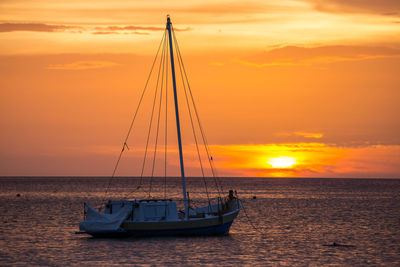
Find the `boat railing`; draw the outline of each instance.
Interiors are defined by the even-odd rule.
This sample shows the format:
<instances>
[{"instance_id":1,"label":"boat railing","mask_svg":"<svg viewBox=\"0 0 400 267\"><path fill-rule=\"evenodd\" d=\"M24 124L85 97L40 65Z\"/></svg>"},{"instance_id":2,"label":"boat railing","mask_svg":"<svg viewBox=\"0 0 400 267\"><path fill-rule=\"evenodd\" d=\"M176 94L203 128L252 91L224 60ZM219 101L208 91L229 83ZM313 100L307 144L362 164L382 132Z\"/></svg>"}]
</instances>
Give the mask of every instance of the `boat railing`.
<instances>
[{"instance_id":1,"label":"boat railing","mask_svg":"<svg viewBox=\"0 0 400 267\"><path fill-rule=\"evenodd\" d=\"M142 199L138 201L141 202L163 202L168 201L170 202L174 200L171 199Z\"/></svg>"}]
</instances>

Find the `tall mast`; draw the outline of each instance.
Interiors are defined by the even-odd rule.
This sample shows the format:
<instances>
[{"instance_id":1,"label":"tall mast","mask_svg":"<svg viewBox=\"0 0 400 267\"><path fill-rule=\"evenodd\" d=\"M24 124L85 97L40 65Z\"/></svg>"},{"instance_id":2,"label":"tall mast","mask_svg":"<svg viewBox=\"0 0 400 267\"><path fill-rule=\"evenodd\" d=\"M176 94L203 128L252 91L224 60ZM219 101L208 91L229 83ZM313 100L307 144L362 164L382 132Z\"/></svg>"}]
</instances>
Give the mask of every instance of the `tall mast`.
<instances>
[{"instance_id":1,"label":"tall mast","mask_svg":"<svg viewBox=\"0 0 400 267\"><path fill-rule=\"evenodd\" d=\"M176 119L177 133L179 152L180 160L180 164L182 183L182 187L184 203L185 211L185 218L187 221L189 212L188 207L186 188L183 157L181 137L180 125L178 105L178 100L177 96L176 83L174 63L173 49L172 40L172 23L171 23L169 15L167 15L167 24L166 26L168 31L169 37L170 53L171 71L173 83L174 98Z\"/></svg>"}]
</instances>

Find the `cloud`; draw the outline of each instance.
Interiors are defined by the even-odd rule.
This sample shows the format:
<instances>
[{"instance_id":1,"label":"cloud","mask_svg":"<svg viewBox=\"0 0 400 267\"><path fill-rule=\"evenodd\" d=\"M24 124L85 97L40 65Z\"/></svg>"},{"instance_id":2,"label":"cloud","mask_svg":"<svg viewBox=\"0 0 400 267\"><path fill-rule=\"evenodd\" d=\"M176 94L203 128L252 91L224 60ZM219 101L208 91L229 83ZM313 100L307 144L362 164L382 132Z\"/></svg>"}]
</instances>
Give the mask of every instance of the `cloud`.
<instances>
[{"instance_id":1,"label":"cloud","mask_svg":"<svg viewBox=\"0 0 400 267\"><path fill-rule=\"evenodd\" d=\"M112 31L121 31L125 30L132 31L140 30L147 31L164 31L165 29L165 27L150 27L136 26L130 25L132 26L110 26L105 28ZM174 27L174 30L177 31L187 31L191 29L191 28L188 27L183 29L177 28Z\"/></svg>"},{"instance_id":2,"label":"cloud","mask_svg":"<svg viewBox=\"0 0 400 267\"><path fill-rule=\"evenodd\" d=\"M97 32L92 32L92 34L99 35L117 34L121 34L121 32L113 31L95 31ZM151 33L145 32L124 32L124 34L131 34L144 35L148 35Z\"/></svg>"},{"instance_id":3,"label":"cloud","mask_svg":"<svg viewBox=\"0 0 400 267\"><path fill-rule=\"evenodd\" d=\"M108 22L124 24L132 23L133 19L147 25L159 25L160 21L164 21L165 15L170 13L174 22L176 18L188 25L238 23L264 21L266 16L291 9L299 4L286 1L282 2L267 2L251 0L242 3L237 1L232 0L217 2L188 1L184 3L177 1L168 2L168 6L164 5L160 5L157 1L142 1L139 3L136 1L101 1L94 5L84 1L55 1L43 0L40 5L30 1L18 1L2 0L2 14L3 20L12 20L24 17L36 20L51 21L87 21L91 23L102 22Z\"/></svg>"},{"instance_id":4,"label":"cloud","mask_svg":"<svg viewBox=\"0 0 400 267\"><path fill-rule=\"evenodd\" d=\"M274 49L265 52L261 54L257 54L250 56L245 59L234 59L238 63L247 66L262 68L264 67L285 66L310 66L316 64L327 64L339 62L354 61L358 61L382 58L396 58L400 57L400 49L381 47L342 46L327 46L310 48L290 46Z\"/></svg>"},{"instance_id":5,"label":"cloud","mask_svg":"<svg viewBox=\"0 0 400 267\"><path fill-rule=\"evenodd\" d=\"M324 135L323 133L311 132L295 131L297 132L280 132L275 134L275 136L282 137L292 137L297 136L307 138L313 138L318 139L323 137Z\"/></svg>"},{"instance_id":6,"label":"cloud","mask_svg":"<svg viewBox=\"0 0 400 267\"><path fill-rule=\"evenodd\" d=\"M82 31L89 31L93 30L93 27L74 26L62 25L52 25L40 23L0 23L0 33L3 32L29 31L34 32L64 32L66 31L74 33L82 33ZM147 35L151 32L156 31L164 31L166 27L150 27L130 25L128 26L113 26L95 27L93 32L90 33L95 34L113 34L126 33L143 35ZM175 31L187 31L191 30L190 26L185 28L174 28Z\"/></svg>"},{"instance_id":7,"label":"cloud","mask_svg":"<svg viewBox=\"0 0 400 267\"><path fill-rule=\"evenodd\" d=\"M210 65L219 67L224 66L224 63L220 62L211 62Z\"/></svg>"},{"instance_id":8,"label":"cloud","mask_svg":"<svg viewBox=\"0 0 400 267\"><path fill-rule=\"evenodd\" d=\"M92 34L113 34L126 33L139 34L146 35L153 31L164 31L166 27L149 27L130 25L128 26L115 26L101 27L97 27L95 28L96 32L92 32ZM175 31L187 31L191 30L190 26L185 28L174 28Z\"/></svg>"},{"instance_id":9,"label":"cloud","mask_svg":"<svg viewBox=\"0 0 400 267\"><path fill-rule=\"evenodd\" d=\"M323 134L321 133L317 133L301 132L295 132L294 134L298 136L301 136L307 138L314 138L318 139L323 137Z\"/></svg>"},{"instance_id":10,"label":"cloud","mask_svg":"<svg viewBox=\"0 0 400 267\"><path fill-rule=\"evenodd\" d=\"M242 60L238 59L234 59L234 61L242 65L260 68L266 67L281 66L302 66L309 65L311 64L299 63L289 62L279 61L275 61L263 63L259 63Z\"/></svg>"},{"instance_id":11,"label":"cloud","mask_svg":"<svg viewBox=\"0 0 400 267\"><path fill-rule=\"evenodd\" d=\"M82 28L76 26L56 25L52 25L37 23L1 23L0 26L0 32L8 32L23 31L44 32L62 32L67 30L76 29L80 29Z\"/></svg>"},{"instance_id":12,"label":"cloud","mask_svg":"<svg viewBox=\"0 0 400 267\"><path fill-rule=\"evenodd\" d=\"M115 34L117 32L109 31L95 31L97 32L92 32L92 34L105 35L111 34Z\"/></svg>"},{"instance_id":13,"label":"cloud","mask_svg":"<svg viewBox=\"0 0 400 267\"><path fill-rule=\"evenodd\" d=\"M47 66L47 69L54 70L78 70L97 69L111 67L121 65L115 62L107 61L78 61L74 62L65 64L54 64Z\"/></svg>"},{"instance_id":14,"label":"cloud","mask_svg":"<svg viewBox=\"0 0 400 267\"><path fill-rule=\"evenodd\" d=\"M400 146L396 145L384 146L378 146L374 145L362 147L339 147L322 143L306 143L267 144L235 145L219 145L211 146L211 150L214 151L217 166L220 172L228 171L232 176L257 176L288 177L398 177L400 173L400 168L398 162L398 156L400 152ZM272 160L280 158L291 158L295 159L294 163L287 166L278 164L277 168L268 163Z\"/></svg>"},{"instance_id":15,"label":"cloud","mask_svg":"<svg viewBox=\"0 0 400 267\"><path fill-rule=\"evenodd\" d=\"M267 9L271 10L275 6L271 5L267 5L263 3L259 2L248 2L244 3L232 2L225 3L209 4L196 5L191 7L177 8L180 12L194 13L198 14L199 13L214 14L218 15L227 14L257 14L264 13Z\"/></svg>"},{"instance_id":16,"label":"cloud","mask_svg":"<svg viewBox=\"0 0 400 267\"><path fill-rule=\"evenodd\" d=\"M58 148L59 153L61 151L68 153L67 154L77 155L75 154L87 154L91 155L95 154L102 155L115 155L119 153L122 147L118 146L114 146L98 145L93 145L91 146L69 146Z\"/></svg>"},{"instance_id":17,"label":"cloud","mask_svg":"<svg viewBox=\"0 0 400 267\"><path fill-rule=\"evenodd\" d=\"M384 15L389 16L400 16L400 1L396 0L382 0L378 1L374 0L305 0L310 3L311 3L316 10L324 12L335 13L372 13Z\"/></svg>"}]
</instances>

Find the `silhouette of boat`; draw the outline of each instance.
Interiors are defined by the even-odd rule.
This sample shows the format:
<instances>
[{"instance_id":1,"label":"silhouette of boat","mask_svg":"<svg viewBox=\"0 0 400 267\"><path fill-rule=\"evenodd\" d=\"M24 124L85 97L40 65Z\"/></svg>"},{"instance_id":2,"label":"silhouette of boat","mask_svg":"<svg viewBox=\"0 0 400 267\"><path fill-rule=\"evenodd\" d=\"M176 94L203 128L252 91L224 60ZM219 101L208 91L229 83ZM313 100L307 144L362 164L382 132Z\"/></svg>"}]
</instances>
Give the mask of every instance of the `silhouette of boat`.
<instances>
[{"instance_id":1,"label":"silhouette of boat","mask_svg":"<svg viewBox=\"0 0 400 267\"><path fill-rule=\"evenodd\" d=\"M163 48L164 61L169 59L171 70L173 88L175 112L181 179L184 210L178 211L176 201L169 199L132 199L110 200L104 204L103 212L97 210L88 204L84 204L84 219L79 226L81 231L77 234L88 234L95 237L115 237L138 236L189 235L215 235L228 233L231 226L242 206L241 202L237 197L236 191L230 190L228 197L219 197L213 200L208 197L208 205L196 208L191 208L188 198L188 192L186 191L185 172L181 138L181 132L178 105L174 58L174 46L179 64L183 64L170 17L167 15L167 21L162 42ZM137 111L135 115L122 148L112 177L114 177L121 155L128 146L127 142ZM200 122L198 119L208 161L213 171L212 157L209 153ZM197 110L194 105L194 110L198 120Z\"/></svg>"}]
</instances>

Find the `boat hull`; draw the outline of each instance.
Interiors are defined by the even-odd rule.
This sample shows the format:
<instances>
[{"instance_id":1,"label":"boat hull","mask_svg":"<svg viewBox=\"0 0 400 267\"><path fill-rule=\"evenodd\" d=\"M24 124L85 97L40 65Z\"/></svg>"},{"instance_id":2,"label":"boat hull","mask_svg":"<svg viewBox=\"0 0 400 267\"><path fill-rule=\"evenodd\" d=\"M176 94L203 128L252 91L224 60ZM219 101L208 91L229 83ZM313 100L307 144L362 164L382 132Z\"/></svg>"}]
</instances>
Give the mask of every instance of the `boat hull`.
<instances>
[{"instance_id":1,"label":"boat hull","mask_svg":"<svg viewBox=\"0 0 400 267\"><path fill-rule=\"evenodd\" d=\"M125 230L123 229L112 231L86 232L88 234L94 237L99 238L112 238L135 237L140 237L163 236L202 236L223 235L227 234L233 222L231 222L220 225L200 228L180 229L155 230Z\"/></svg>"},{"instance_id":2,"label":"boat hull","mask_svg":"<svg viewBox=\"0 0 400 267\"><path fill-rule=\"evenodd\" d=\"M125 221L119 230L90 232L83 232L94 237L99 237L103 238L110 237L136 237L159 236L200 236L221 235L228 234L231 226L239 211L236 211L231 213L209 218L192 219L170 222L133 222Z\"/></svg>"}]
</instances>

